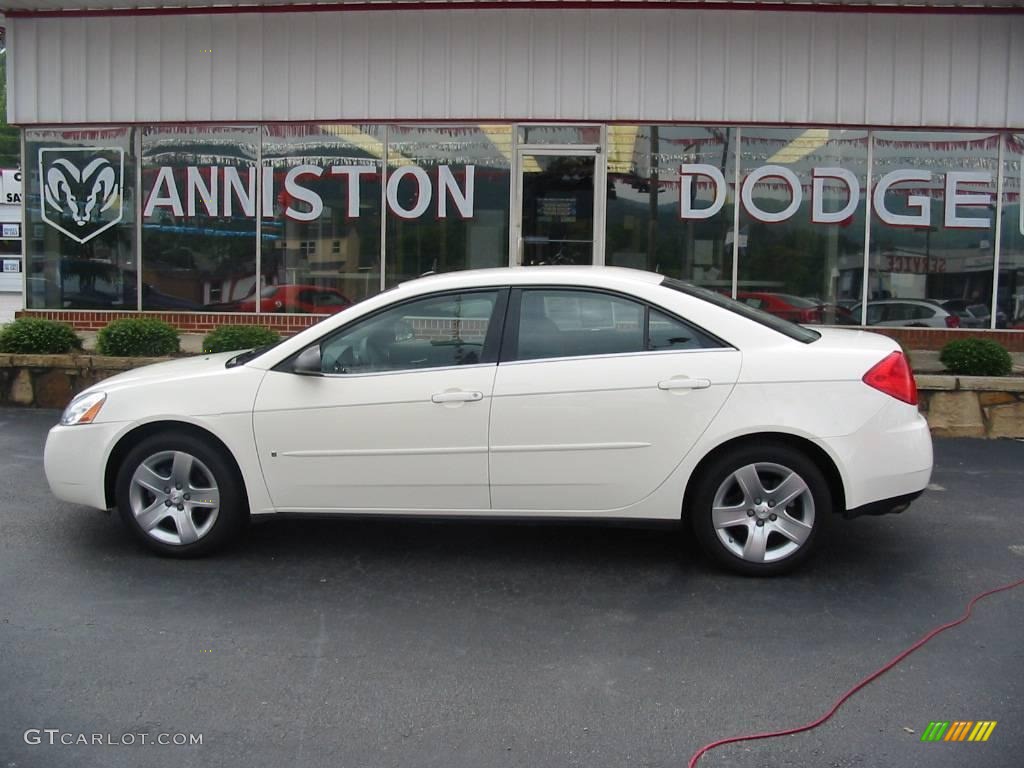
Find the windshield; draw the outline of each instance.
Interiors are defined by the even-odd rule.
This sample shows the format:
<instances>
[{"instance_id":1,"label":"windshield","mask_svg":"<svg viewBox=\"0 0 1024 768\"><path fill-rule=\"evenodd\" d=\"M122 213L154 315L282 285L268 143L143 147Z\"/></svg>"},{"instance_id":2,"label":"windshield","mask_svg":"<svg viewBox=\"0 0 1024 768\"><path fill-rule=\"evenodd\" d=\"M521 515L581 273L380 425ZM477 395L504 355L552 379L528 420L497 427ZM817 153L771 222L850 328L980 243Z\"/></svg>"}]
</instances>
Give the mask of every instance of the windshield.
<instances>
[{"instance_id":1,"label":"windshield","mask_svg":"<svg viewBox=\"0 0 1024 768\"><path fill-rule=\"evenodd\" d=\"M672 278L664 278L662 285L708 302L772 329L788 337L803 343L812 343L822 336L818 332L775 316L746 304L727 297L714 291Z\"/></svg>"}]
</instances>

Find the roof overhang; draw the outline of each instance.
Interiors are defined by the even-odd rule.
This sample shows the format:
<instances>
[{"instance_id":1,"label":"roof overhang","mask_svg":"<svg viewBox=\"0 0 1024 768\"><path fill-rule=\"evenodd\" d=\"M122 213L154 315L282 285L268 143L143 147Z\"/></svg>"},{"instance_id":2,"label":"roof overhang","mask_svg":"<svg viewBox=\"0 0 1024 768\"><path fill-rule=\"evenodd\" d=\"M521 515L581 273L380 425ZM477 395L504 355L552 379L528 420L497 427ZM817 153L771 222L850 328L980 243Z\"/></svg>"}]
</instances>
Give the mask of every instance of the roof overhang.
<instances>
[{"instance_id":1,"label":"roof overhang","mask_svg":"<svg viewBox=\"0 0 1024 768\"><path fill-rule=\"evenodd\" d=\"M279 0L241 0L237 2L218 2L214 0L0 0L0 12L10 16L156 15L214 13L242 13L296 11L450 10L461 9L541 8L692 9L893 13L929 12L934 13L1024 13L1024 0L330 0L290 3Z\"/></svg>"}]
</instances>

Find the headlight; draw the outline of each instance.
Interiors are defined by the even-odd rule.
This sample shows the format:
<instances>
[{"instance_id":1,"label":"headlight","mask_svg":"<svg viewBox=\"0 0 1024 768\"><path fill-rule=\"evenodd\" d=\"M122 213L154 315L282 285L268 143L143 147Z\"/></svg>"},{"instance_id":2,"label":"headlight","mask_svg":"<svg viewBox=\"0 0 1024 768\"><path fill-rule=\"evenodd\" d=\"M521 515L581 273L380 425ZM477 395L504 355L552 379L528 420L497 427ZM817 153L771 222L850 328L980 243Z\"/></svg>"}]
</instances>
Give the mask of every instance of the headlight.
<instances>
[{"instance_id":1,"label":"headlight","mask_svg":"<svg viewBox=\"0 0 1024 768\"><path fill-rule=\"evenodd\" d=\"M102 392L93 392L74 398L64 411L59 424L66 426L91 423L98 415L106 399L106 394Z\"/></svg>"}]
</instances>

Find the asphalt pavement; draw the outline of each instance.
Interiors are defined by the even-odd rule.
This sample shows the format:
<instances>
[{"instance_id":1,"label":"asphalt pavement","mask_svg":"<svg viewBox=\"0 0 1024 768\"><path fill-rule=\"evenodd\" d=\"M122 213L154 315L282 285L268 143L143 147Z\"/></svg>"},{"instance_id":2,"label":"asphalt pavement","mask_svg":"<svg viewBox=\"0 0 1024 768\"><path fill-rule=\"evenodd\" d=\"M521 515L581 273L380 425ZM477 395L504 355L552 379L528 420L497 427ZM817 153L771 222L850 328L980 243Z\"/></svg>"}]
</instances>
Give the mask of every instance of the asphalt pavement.
<instances>
[{"instance_id":1,"label":"asphalt pavement","mask_svg":"<svg viewBox=\"0 0 1024 768\"><path fill-rule=\"evenodd\" d=\"M792 577L761 581L719 573L677 531L595 526L381 520L275 520L252 526L243 544L215 558L185 562L156 558L137 546L115 517L56 501L46 487L41 462L43 440L56 412L0 409L0 768L246 766L446 768L683 766L697 747L720 737L800 724L821 714L839 694L932 628L959 615L972 594L1024 576L1024 442L938 440L934 488L902 515L832 522L817 558ZM702 759L700 766L1014 768L1024 765L1024 587L981 602L971 621L942 635L847 703L832 721L806 734L721 748ZM921 733L932 720L997 721L986 743L921 743ZM141 743L179 735L203 740L191 745ZM104 744L60 744L81 736Z\"/></svg>"}]
</instances>

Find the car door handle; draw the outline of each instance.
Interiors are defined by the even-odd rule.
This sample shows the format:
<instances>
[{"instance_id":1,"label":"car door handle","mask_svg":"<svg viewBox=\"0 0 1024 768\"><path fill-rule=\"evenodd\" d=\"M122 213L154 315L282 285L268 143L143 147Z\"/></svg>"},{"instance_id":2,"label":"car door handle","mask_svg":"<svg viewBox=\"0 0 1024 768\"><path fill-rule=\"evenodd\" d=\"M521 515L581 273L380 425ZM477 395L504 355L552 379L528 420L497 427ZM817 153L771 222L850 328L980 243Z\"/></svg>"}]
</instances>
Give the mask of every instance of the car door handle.
<instances>
[{"instance_id":1,"label":"car door handle","mask_svg":"<svg viewBox=\"0 0 1024 768\"><path fill-rule=\"evenodd\" d=\"M483 400L483 393L478 391L449 391L435 394L431 397L432 402L440 404L456 402L473 402Z\"/></svg>"},{"instance_id":2,"label":"car door handle","mask_svg":"<svg viewBox=\"0 0 1024 768\"><path fill-rule=\"evenodd\" d=\"M710 379L702 378L675 377L658 382L658 388L662 390L680 390L701 389L710 387L711 383Z\"/></svg>"}]
</instances>

